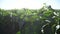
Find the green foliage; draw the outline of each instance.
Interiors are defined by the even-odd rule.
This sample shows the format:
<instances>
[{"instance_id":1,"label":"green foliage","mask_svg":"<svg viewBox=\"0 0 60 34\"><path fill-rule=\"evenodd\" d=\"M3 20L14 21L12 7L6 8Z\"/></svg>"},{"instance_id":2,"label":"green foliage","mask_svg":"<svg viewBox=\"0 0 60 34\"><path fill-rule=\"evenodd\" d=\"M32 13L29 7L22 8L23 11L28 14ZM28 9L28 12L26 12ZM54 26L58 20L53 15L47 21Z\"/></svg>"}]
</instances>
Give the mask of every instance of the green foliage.
<instances>
[{"instance_id":1,"label":"green foliage","mask_svg":"<svg viewBox=\"0 0 60 34\"><path fill-rule=\"evenodd\" d=\"M6 17L11 16L9 17L15 16L20 17L20 19L22 22L23 19L26 23L24 30L25 28L25 32L31 32L32 29L33 31L34 29L33 33L36 34L41 33L38 31L40 31L42 26L45 25L45 27L44 28L48 26L51 27L53 32L55 32L55 30L54 30L56 26L57 25L58 25L60 18L60 14L59 16L60 10L56 10L51 8L51 6L48 7L48 5L46 10L45 8L47 7L44 8L43 6L42 8L37 10L27 9L15 10L4 10L0 9L0 23L5 23L6 24L7 19L3 18ZM17 33L17 34L21 34L19 30ZM31 31L30 29L28 28L31 28ZM9 18L8 19L9 21ZM48 23L48 24L47 25L47 23ZM20 22L20 23L21 23L21 22Z\"/></svg>"}]
</instances>

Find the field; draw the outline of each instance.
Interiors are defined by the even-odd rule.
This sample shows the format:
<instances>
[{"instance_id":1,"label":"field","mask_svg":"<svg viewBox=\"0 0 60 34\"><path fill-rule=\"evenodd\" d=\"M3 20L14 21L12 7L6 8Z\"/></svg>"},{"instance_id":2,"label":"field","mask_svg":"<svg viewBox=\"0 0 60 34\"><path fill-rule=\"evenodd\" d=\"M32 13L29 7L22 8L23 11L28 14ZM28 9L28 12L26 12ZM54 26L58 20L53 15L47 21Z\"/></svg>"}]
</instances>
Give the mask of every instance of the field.
<instances>
[{"instance_id":1,"label":"field","mask_svg":"<svg viewBox=\"0 0 60 34\"><path fill-rule=\"evenodd\" d=\"M59 25L60 27L60 21L59 23L60 19L60 14L59 16L60 10L50 8L52 7L50 6L44 6L40 9L34 9L36 10L30 9L24 9L26 8L20 9L16 9L8 10L0 9L0 34L55 34L55 33L59 34L60 30ZM57 26L58 26L58 27L57 28Z\"/></svg>"}]
</instances>

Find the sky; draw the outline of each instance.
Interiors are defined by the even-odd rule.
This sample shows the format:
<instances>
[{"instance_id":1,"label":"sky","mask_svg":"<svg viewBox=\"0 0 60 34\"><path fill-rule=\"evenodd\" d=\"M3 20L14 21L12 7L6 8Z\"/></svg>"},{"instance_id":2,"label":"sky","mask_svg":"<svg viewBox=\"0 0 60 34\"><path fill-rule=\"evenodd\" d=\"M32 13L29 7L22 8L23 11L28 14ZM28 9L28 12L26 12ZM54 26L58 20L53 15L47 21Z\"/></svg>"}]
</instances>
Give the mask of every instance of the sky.
<instances>
[{"instance_id":1,"label":"sky","mask_svg":"<svg viewBox=\"0 0 60 34\"><path fill-rule=\"evenodd\" d=\"M18 9L25 8L34 9L38 9L42 7L44 2L45 3L48 5L51 5L53 9L60 9L60 0L0 0L0 8L5 9L16 9L14 8Z\"/></svg>"}]
</instances>

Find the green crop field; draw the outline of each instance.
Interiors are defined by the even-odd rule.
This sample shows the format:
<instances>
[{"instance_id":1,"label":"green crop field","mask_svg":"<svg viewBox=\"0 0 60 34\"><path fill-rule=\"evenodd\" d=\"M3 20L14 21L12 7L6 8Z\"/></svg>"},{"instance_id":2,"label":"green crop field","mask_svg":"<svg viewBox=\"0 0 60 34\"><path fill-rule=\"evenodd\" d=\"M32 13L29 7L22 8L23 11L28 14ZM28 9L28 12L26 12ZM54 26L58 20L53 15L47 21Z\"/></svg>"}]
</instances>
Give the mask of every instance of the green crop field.
<instances>
[{"instance_id":1,"label":"green crop field","mask_svg":"<svg viewBox=\"0 0 60 34\"><path fill-rule=\"evenodd\" d=\"M60 10L50 8L52 7L50 6L44 6L40 9L34 9L36 10L30 9L24 9L26 8L20 9L16 9L8 10L0 9L0 34L55 34L55 33L59 34L60 30L59 25L60 27L60 21L59 23L60 19L60 13L59 15L60 11ZM57 26L58 26L58 27L57 28Z\"/></svg>"}]
</instances>

